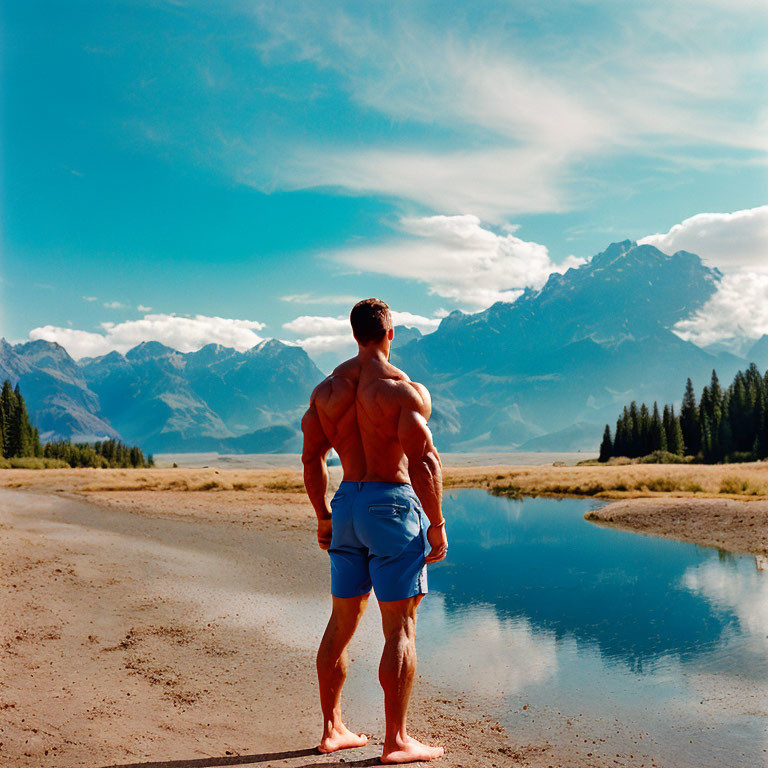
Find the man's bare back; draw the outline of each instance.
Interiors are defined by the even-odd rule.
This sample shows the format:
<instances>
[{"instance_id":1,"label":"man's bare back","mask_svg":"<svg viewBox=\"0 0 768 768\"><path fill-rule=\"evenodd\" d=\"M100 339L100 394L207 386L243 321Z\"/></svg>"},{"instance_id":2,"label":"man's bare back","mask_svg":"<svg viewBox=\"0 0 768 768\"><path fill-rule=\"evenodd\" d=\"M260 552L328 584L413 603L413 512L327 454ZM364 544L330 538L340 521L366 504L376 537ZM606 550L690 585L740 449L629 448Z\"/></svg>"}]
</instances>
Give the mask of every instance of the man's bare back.
<instances>
[{"instance_id":1,"label":"man's bare back","mask_svg":"<svg viewBox=\"0 0 768 768\"><path fill-rule=\"evenodd\" d=\"M403 763L435 759L443 754L442 748L422 744L406 734L405 721L415 667L415 612L426 589L426 564L443 559L448 548L441 508L442 484L440 461L427 424L432 409L428 391L387 361L393 336L389 309L376 299L357 304L351 318L359 349L358 355L337 367L313 392L303 421L304 447L302 456L306 490L318 517L318 546L331 550L333 612L318 652L317 666L324 727L319 749L326 752L367 744L367 737L349 731L341 720L340 692L346 675L346 647L365 609L372 583L379 600L386 643L378 675L385 694L386 731L382 762ZM328 474L325 458L332 447L339 454L344 478L334 498L333 514L326 495ZM355 328L355 312L361 307L372 314ZM366 340L366 320L372 320L375 339Z\"/></svg>"},{"instance_id":2,"label":"man's bare back","mask_svg":"<svg viewBox=\"0 0 768 768\"><path fill-rule=\"evenodd\" d=\"M305 455L309 447L313 454L333 448L340 457L344 481L369 481L411 483L431 522L439 523L442 491L441 464L427 425L431 412L431 398L426 387L410 380L406 374L388 362L384 355L357 355L343 363L312 392L309 408L302 422L305 439ZM305 461L305 485L320 520L331 516L325 497L327 475L309 470ZM430 545L439 544L440 535L430 537ZM430 554L429 563L441 559Z\"/></svg>"},{"instance_id":3,"label":"man's bare back","mask_svg":"<svg viewBox=\"0 0 768 768\"><path fill-rule=\"evenodd\" d=\"M344 481L365 481L409 482L408 465L404 450L398 439L398 424L403 408L417 411L427 421L431 412L431 403L428 390L423 385L410 381L406 374L388 362L377 359L362 361L355 357L342 363L313 391L310 409L314 409L324 436L339 456L342 465Z\"/></svg>"}]
</instances>

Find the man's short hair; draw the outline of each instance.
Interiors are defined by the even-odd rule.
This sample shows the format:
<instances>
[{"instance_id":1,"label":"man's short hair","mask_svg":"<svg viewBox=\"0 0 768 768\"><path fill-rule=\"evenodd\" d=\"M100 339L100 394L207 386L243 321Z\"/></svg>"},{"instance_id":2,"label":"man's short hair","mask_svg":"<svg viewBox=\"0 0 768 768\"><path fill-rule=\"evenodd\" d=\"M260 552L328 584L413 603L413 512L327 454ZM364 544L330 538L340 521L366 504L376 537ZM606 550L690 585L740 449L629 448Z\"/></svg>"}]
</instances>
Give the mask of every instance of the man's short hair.
<instances>
[{"instance_id":1,"label":"man's short hair","mask_svg":"<svg viewBox=\"0 0 768 768\"><path fill-rule=\"evenodd\" d=\"M370 298L358 302L353 308L350 315L350 321L355 339L362 345L380 342L391 327L391 315L388 305L382 300L375 298Z\"/></svg>"}]
</instances>

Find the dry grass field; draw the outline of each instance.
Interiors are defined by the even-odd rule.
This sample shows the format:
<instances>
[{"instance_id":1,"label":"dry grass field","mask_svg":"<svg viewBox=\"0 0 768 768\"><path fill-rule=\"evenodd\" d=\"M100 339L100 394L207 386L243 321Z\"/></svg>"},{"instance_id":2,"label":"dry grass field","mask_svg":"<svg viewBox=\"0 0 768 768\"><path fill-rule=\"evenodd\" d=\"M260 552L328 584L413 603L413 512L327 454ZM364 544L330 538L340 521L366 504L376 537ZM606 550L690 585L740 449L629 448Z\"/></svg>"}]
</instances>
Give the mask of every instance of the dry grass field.
<instances>
[{"instance_id":1,"label":"dry grass field","mask_svg":"<svg viewBox=\"0 0 768 768\"><path fill-rule=\"evenodd\" d=\"M690 497L748 499L768 499L768 462L723 465L631 464L622 465L454 467L444 470L445 488L472 487L486 488L494 493L516 496L527 495L573 495L617 499L651 497ZM75 493L153 491L187 491L202 492L251 491L259 493L303 493L303 483L300 471L293 469L73 469L41 470L11 469L0 470L0 487L32 488ZM339 468L332 468L332 487L340 481Z\"/></svg>"},{"instance_id":2,"label":"dry grass field","mask_svg":"<svg viewBox=\"0 0 768 768\"><path fill-rule=\"evenodd\" d=\"M38 470L16 469L0 470L0 487L15 488L36 488L42 490L82 493L105 492L174 491L248 491L288 493L304 492L304 486L300 471L289 469L284 470L276 469L222 470L210 468L192 469L175 468L171 469L117 469L68 468Z\"/></svg>"},{"instance_id":3,"label":"dry grass field","mask_svg":"<svg viewBox=\"0 0 768 768\"><path fill-rule=\"evenodd\" d=\"M457 468L446 471L445 487L485 487L494 493L516 496L527 495L571 495L618 499L649 497L691 497L749 499L768 499L768 463L757 462L740 464L714 465L643 464L533 467Z\"/></svg>"}]
</instances>

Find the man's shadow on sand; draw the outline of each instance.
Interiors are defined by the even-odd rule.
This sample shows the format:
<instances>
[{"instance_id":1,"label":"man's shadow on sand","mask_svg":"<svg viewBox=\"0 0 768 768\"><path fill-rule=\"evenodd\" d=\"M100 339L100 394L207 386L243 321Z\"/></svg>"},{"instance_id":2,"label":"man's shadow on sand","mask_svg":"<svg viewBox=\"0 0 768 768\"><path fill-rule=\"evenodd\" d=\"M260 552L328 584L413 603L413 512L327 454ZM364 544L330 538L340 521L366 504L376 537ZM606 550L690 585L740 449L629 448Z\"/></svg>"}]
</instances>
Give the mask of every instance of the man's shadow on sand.
<instances>
[{"instance_id":1,"label":"man's shadow on sand","mask_svg":"<svg viewBox=\"0 0 768 768\"><path fill-rule=\"evenodd\" d=\"M126 764L113 764L104 768L222 768L226 766L236 766L247 765L279 760L290 760L303 757L321 757L316 747L289 751L257 754L175 760L143 762ZM355 760L350 760L343 758L337 760L305 763L292 763L290 768L361 768L365 766L378 766L382 765L378 757Z\"/></svg>"}]
</instances>

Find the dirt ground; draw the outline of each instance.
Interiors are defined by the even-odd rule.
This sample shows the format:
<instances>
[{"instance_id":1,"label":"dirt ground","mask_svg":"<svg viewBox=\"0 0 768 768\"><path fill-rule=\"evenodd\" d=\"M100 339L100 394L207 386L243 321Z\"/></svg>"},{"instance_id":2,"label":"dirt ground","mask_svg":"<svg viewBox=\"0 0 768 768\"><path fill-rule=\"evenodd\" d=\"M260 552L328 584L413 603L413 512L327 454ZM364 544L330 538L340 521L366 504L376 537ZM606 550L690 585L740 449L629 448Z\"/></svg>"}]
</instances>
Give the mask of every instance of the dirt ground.
<instances>
[{"instance_id":1,"label":"dirt ground","mask_svg":"<svg viewBox=\"0 0 768 768\"><path fill-rule=\"evenodd\" d=\"M321 722L316 696L314 651L329 611L327 556L314 546L311 514L299 498L270 494L262 504L212 493L140 492L127 499L113 494L87 502L53 494L2 490L0 494L2 617L0 640L3 674L0 683L0 765L19 767L137 765L145 768L264 764L277 766L376 765L383 733L382 704L375 673L375 656L380 650L376 606L372 604L351 650L363 663L352 666L345 714L350 726L371 735L369 746L328 757L315 753ZM547 745L517 745L477 707L419 679L414 696L411 717L413 734L446 745L442 766L546 766Z\"/></svg>"},{"instance_id":2,"label":"dirt ground","mask_svg":"<svg viewBox=\"0 0 768 768\"><path fill-rule=\"evenodd\" d=\"M765 558L768 567L768 501L758 500L748 502L722 499L689 498L685 499L651 498L615 502L587 514L586 519L597 523L606 524L638 532L652 534L715 547L737 553L752 554L759 558Z\"/></svg>"},{"instance_id":3,"label":"dirt ground","mask_svg":"<svg viewBox=\"0 0 768 768\"><path fill-rule=\"evenodd\" d=\"M368 747L326 757L315 752L320 726L313 655L330 610L328 560L314 543L314 518L293 472L193 470L41 471L4 470L0 476L0 604L0 767L24 768L125 766L191 768L253 764L286 767L377 765L383 727L381 694L375 674L382 642L374 600L351 647L353 662L346 690L345 717L351 727L372 737ZM571 749L555 748L544 736L535 743L521 743L489 717L481 703L419 677L412 702L411 726L415 736L447 747L442 766L524 766L528 768L586 768L654 765L652 759L628 752L606 754L593 733L574 733ZM597 522L768 556L768 502L689 498L618 501L596 512Z\"/></svg>"}]
</instances>

